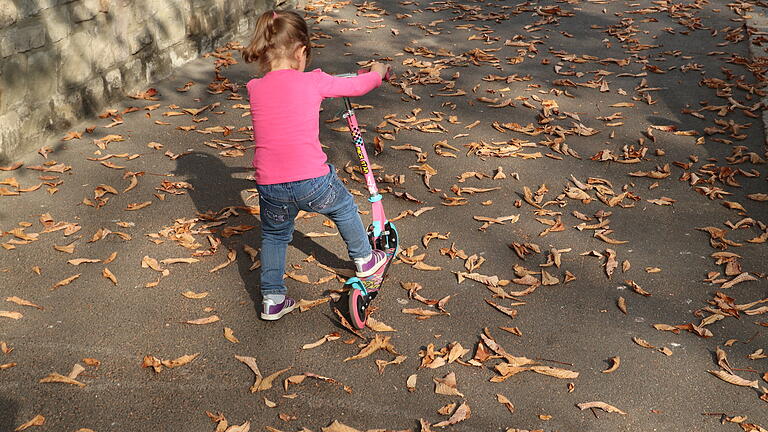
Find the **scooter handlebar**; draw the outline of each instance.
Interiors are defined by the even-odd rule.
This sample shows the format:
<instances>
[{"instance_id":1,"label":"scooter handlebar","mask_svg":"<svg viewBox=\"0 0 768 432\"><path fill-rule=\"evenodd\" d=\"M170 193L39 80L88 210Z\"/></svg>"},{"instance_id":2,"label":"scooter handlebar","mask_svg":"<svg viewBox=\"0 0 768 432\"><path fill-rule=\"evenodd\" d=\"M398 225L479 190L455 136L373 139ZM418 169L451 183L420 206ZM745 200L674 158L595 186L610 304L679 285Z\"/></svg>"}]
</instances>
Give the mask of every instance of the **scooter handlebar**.
<instances>
[{"instance_id":1,"label":"scooter handlebar","mask_svg":"<svg viewBox=\"0 0 768 432\"><path fill-rule=\"evenodd\" d=\"M390 79L392 72L391 73L391 68L387 68L387 71L383 79L383 80L387 81ZM370 72L370 69L360 69L357 71L357 75Z\"/></svg>"},{"instance_id":2,"label":"scooter handlebar","mask_svg":"<svg viewBox=\"0 0 768 432\"><path fill-rule=\"evenodd\" d=\"M333 76L344 78L353 77L354 77L361 74L370 72L370 69L360 69L355 73L351 73L337 74ZM390 79L392 75L391 68L388 68L388 69L383 79L385 81L389 80Z\"/></svg>"}]
</instances>

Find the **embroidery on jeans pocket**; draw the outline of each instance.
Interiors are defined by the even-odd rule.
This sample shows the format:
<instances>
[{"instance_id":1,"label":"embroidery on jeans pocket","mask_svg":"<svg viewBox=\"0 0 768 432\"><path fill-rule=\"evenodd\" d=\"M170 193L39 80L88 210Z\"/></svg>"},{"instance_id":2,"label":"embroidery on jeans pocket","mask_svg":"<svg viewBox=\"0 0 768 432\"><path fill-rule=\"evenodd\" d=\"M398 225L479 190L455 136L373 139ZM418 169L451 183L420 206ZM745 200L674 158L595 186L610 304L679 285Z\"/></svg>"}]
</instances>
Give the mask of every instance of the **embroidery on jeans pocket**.
<instances>
[{"instance_id":1,"label":"embroidery on jeans pocket","mask_svg":"<svg viewBox=\"0 0 768 432\"><path fill-rule=\"evenodd\" d=\"M335 201L337 194L337 189L334 183L332 181L326 190L316 199L308 203L309 207L316 211L320 211L325 209L331 206Z\"/></svg>"},{"instance_id":2,"label":"embroidery on jeans pocket","mask_svg":"<svg viewBox=\"0 0 768 432\"><path fill-rule=\"evenodd\" d=\"M263 200L261 202L261 209L260 213L275 222L281 223L286 221L288 216L288 210L286 206L276 206L267 202Z\"/></svg>"}]
</instances>

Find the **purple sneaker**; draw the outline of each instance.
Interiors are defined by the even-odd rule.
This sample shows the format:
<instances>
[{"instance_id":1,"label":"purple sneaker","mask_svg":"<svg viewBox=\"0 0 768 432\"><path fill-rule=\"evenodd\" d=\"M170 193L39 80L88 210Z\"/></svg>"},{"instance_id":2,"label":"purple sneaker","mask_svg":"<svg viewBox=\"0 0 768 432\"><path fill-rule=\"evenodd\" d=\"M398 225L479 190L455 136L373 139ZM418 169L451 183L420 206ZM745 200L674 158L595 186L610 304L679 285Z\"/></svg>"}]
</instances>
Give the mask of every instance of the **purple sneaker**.
<instances>
[{"instance_id":1,"label":"purple sneaker","mask_svg":"<svg viewBox=\"0 0 768 432\"><path fill-rule=\"evenodd\" d=\"M287 296L282 303L276 304L268 300L262 302L262 306L261 319L266 320L277 320L286 314L291 312L296 308L296 304L295 300Z\"/></svg>"},{"instance_id":2,"label":"purple sneaker","mask_svg":"<svg viewBox=\"0 0 768 432\"><path fill-rule=\"evenodd\" d=\"M387 262L387 255L385 251L373 249L371 258L368 262L358 265L357 266L356 276L359 278L364 278L370 276L374 274L384 266Z\"/></svg>"}]
</instances>

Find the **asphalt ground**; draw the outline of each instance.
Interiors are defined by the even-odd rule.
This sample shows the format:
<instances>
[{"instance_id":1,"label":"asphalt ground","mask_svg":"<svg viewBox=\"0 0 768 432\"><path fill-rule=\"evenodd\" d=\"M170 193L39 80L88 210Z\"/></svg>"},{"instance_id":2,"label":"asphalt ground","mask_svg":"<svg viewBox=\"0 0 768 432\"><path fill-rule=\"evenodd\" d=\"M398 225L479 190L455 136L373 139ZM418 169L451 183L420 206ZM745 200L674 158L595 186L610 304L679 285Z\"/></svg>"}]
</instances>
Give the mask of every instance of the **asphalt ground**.
<instances>
[{"instance_id":1,"label":"asphalt ground","mask_svg":"<svg viewBox=\"0 0 768 432\"><path fill-rule=\"evenodd\" d=\"M445 430L644 431L760 430L766 426L765 377L766 319L759 303L741 309L712 301L720 291L740 306L766 298L766 245L746 241L764 236L768 203L753 199L766 192L766 151L760 105L760 64L743 64L751 56L744 21L753 11L735 11L724 2L675 4L671 13L663 2L568 2L545 4L421 2L311 4L308 19L318 37L311 66L333 73L351 72L372 58L390 62L397 77L354 102L385 191L384 206L390 218L428 206L434 209L396 220L402 247L440 270L419 270L410 256L393 264L372 316L396 332L364 331L365 342L339 324L331 301L271 323L258 320L258 274L244 246L259 247L259 225L250 168L245 83L255 75L253 66L239 63L219 67L220 77L237 86L213 95L215 55L194 61L156 85L158 101L127 99L114 110L139 109L122 115L123 123L106 129L113 119L93 117L72 130L83 138L50 143L47 159L72 168L61 174L27 169L47 161L35 152L0 165L23 162L22 168L0 173L0 180L14 177L22 189L47 181L39 190L0 197L0 243L16 248L0 251L0 298L19 297L44 309L3 302L0 310L22 313L21 319L0 318L0 339L13 351L0 355L0 379L0 431L12 430L41 414L46 422L30 430L73 431L83 427L98 431L208 431L217 428L205 412L222 413L231 425L249 422L251 430L323 430L336 420L356 429L423 430L419 418L432 425L449 418L437 412L448 403L468 404L472 415ZM328 268L351 270L340 236L316 237L311 233L335 233L320 217L298 220L287 269L314 282L329 279ZM327 100L321 115L321 140L331 161L365 210L365 187L343 168L355 166L354 148L341 120L329 123L342 108L341 100ZM470 263L439 252L452 246L486 260L473 272L507 281L542 269L559 282L513 298L496 298L483 283L456 278ZM562 379L527 370L494 383L500 360L481 338L485 330L507 354L578 373ZM393 360L396 355L380 350L366 358L345 361L376 335L385 336L405 360L379 373L375 360ZM307 301L337 295L341 280L309 285L288 277L290 295ZM469 350L458 360L436 368L419 367L430 345L437 352L456 343ZM408 283L421 284L420 297L437 300L450 296L443 314L420 320L402 309L438 310L408 296ZM251 394L254 373L234 356L253 356L264 377L290 366L269 389ZM192 258L195 251L210 251L209 237L222 245L195 263L160 264L169 275L141 266L142 259ZM759 388L738 386L716 378L718 347L725 352L733 372ZM164 361L198 353L191 363L157 372L140 366L147 355ZM86 368L76 379L86 386L38 382L52 372L67 375L76 362ZM586 225L608 220L607 242L594 237L595 229L579 229L575 211L592 218ZM461 396L436 394L433 380L454 373ZM81 230L44 232L43 214ZM653 324L685 325L704 334L711 337L657 330ZM341 384L310 378L284 389L284 379L305 373L332 378ZM578 158L549 148L559 130ZM596 401L608 403L626 414L578 408L577 404ZM191 249L167 237L170 227L198 242ZM335 331L340 337L310 350L301 347ZM610 278L606 275L607 248L615 252L618 266ZM477 217L517 217L482 229ZM711 256L718 252L736 253L728 270ZM479 97L509 99L515 105L493 108ZM510 246L514 243L542 251L520 258ZM561 266L546 266L551 249L561 250ZM531 136L519 131L530 123L535 127L556 126ZM435 171L426 187L419 168L425 162ZM570 199L564 192L576 193L574 178L590 199ZM214 315L221 320L201 326L184 322ZM517 310L514 319L493 308L487 301ZM123 137L100 148L93 141L112 134ZM721 286L741 272L756 280ZM169 194L162 181L190 183ZM661 178L629 176L630 172L655 170ZM90 242L101 228L129 236L112 235ZM483 77L515 75L523 80L483 81ZM528 288L513 282L499 287L508 293ZM163 115L209 106L197 115ZM238 253L229 266L210 272L227 261L228 249ZM507 144L505 157L483 151ZM540 117L549 101L556 101L558 110ZM224 235L226 226L246 229L242 234ZM618 369L608 374L612 356L622 359ZM186 291L208 294L199 300L181 296ZM500 393L515 406L511 411L496 399ZM633 293L629 279L652 295ZM416 373L415 391L407 390L406 380ZM423 244L428 232L447 236ZM452 188L500 188L473 193ZM74 266L68 259L102 259ZM526 200L525 188L545 194ZM128 205L147 202L151 205L129 212ZM664 197L674 200L671 206L651 203ZM730 241L711 240L706 228ZM71 254L53 248L75 243ZM640 347L632 338L642 339L657 349ZM67 285L51 288L74 275L81 275ZM466 205L444 206L462 196ZM373 156L377 136L384 151ZM559 219L563 226L540 235ZM223 337L229 327L239 343ZM507 178L492 179L500 166ZM403 174L403 184L385 182ZM484 175L458 180L469 171ZM118 284L102 276L106 267ZM186 93L175 90L195 81ZM616 304L624 298L626 315ZM568 271L576 280L564 283Z\"/></svg>"}]
</instances>

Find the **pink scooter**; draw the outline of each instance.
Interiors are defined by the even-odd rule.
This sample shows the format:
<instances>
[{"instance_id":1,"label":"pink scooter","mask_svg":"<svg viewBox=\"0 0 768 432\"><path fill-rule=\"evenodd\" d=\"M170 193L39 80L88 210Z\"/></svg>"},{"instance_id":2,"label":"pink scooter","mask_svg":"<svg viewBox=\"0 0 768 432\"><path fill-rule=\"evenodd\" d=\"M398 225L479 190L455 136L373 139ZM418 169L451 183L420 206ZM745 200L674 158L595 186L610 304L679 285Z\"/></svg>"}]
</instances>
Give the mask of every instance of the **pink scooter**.
<instances>
[{"instance_id":1,"label":"pink scooter","mask_svg":"<svg viewBox=\"0 0 768 432\"><path fill-rule=\"evenodd\" d=\"M371 168L365 146L352 105L348 97L344 97L345 110L342 115L347 121L360 164L361 171L364 176L370 196L368 200L371 204L372 223L368 228L368 235L372 248L386 251L388 261L377 273L365 278L351 277L344 284L349 286L348 299L349 313L353 327L360 329L365 327L367 319L368 307L377 294L382 285L386 273L393 258L399 251L399 244L397 231L394 224L387 220L381 200L383 196L379 193L373 172ZM336 76L345 77L356 76L353 74L344 74ZM357 74L368 72L367 70L360 70ZM388 72L384 79L389 79Z\"/></svg>"}]
</instances>

